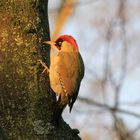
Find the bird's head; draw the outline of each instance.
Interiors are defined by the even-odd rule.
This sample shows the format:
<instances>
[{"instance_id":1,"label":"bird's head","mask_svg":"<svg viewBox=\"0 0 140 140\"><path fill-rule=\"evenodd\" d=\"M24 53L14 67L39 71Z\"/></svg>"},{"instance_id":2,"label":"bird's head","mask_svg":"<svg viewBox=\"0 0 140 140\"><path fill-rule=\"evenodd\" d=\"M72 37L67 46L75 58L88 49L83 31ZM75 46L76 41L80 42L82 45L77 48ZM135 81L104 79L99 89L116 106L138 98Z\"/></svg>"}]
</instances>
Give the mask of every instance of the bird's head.
<instances>
[{"instance_id":1,"label":"bird's head","mask_svg":"<svg viewBox=\"0 0 140 140\"><path fill-rule=\"evenodd\" d=\"M55 48L59 51L71 51L78 52L78 46L75 39L71 36L69 35L63 35L59 36L55 41L45 41L44 43L50 44L51 46L51 48Z\"/></svg>"}]
</instances>

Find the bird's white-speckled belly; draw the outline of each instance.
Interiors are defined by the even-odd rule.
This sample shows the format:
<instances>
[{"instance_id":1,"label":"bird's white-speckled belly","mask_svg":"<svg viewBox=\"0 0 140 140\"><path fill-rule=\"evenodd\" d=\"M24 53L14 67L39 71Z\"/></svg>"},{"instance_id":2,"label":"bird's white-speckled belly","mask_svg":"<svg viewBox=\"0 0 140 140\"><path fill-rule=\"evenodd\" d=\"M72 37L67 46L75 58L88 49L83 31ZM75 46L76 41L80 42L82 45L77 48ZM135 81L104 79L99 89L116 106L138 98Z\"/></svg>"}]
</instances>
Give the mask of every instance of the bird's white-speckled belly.
<instances>
[{"instance_id":1,"label":"bird's white-speckled belly","mask_svg":"<svg viewBox=\"0 0 140 140\"><path fill-rule=\"evenodd\" d=\"M61 53L56 56L53 56L53 58L51 58L50 73L49 72L50 80L51 87L54 91L54 92L58 94L58 95L64 92L65 92L69 95L71 95L74 89L75 89L77 76L77 67L76 67L78 62L77 61L77 56L73 53Z\"/></svg>"}]
</instances>

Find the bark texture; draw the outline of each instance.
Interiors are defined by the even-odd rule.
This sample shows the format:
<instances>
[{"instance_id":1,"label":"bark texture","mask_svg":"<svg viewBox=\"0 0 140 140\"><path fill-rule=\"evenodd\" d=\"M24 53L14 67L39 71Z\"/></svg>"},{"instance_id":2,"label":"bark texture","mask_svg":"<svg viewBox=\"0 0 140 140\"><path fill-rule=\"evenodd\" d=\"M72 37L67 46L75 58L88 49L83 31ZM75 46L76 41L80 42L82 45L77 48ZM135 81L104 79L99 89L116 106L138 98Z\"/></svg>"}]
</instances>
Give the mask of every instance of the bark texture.
<instances>
[{"instance_id":1,"label":"bark texture","mask_svg":"<svg viewBox=\"0 0 140 140\"><path fill-rule=\"evenodd\" d=\"M63 120L58 128L52 125L52 119L53 109L55 102L55 98L54 93L50 90L49 79L47 73L41 75L42 68L36 60L41 59L49 65L49 46L44 46L42 42L50 39L50 38L47 9L48 1L46 0L1 0L0 3L0 140L80 140L79 136L77 135L77 131L71 129Z\"/></svg>"}]
</instances>

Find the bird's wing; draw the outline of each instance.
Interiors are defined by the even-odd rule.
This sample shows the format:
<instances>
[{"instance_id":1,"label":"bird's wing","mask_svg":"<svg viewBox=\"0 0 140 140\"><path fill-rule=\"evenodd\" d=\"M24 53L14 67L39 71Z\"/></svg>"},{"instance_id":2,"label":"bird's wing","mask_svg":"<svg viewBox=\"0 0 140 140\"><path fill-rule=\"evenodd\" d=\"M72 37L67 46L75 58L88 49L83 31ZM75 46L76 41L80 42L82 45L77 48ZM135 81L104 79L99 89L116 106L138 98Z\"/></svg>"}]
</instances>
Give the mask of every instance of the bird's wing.
<instances>
[{"instance_id":1,"label":"bird's wing","mask_svg":"<svg viewBox=\"0 0 140 140\"><path fill-rule=\"evenodd\" d=\"M78 70L77 83L76 82L77 85L75 90L73 94L72 95L71 99L69 101L70 112L71 112L73 105L75 102L77 98L80 86L81 82L82 78L83 80L85 70L84 63L82 58L79 52L79 66Z\"/></svg>"}]
</instances>

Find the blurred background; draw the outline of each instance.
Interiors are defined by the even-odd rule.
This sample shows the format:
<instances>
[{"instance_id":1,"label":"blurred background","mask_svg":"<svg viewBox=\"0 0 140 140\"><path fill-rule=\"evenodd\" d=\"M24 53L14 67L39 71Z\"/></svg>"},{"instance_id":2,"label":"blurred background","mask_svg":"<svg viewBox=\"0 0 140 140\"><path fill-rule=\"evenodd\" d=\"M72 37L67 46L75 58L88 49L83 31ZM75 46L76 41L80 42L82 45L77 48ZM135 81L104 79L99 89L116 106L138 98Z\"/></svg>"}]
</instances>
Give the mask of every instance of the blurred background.
<instances>
[{"instance_id":1,"label":"blurred background","mask_svg":"<svg viewBox=\"0 0 140 140\"><path fill-rule=\"evenodd\" d=\"M86 72L80 88L79 96L75 104L71 114L69 114L68 107L63 115L64 119L73 128L79 129L82 140L140 140L140 0L49 0L49 18L51 34L51 38L54 39L62 34L70 34L77 40L81 54L84 60Z\"/></svg>"}]
</instances>

